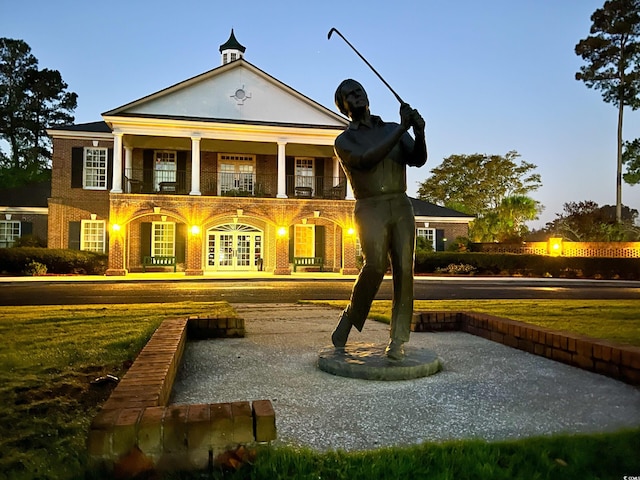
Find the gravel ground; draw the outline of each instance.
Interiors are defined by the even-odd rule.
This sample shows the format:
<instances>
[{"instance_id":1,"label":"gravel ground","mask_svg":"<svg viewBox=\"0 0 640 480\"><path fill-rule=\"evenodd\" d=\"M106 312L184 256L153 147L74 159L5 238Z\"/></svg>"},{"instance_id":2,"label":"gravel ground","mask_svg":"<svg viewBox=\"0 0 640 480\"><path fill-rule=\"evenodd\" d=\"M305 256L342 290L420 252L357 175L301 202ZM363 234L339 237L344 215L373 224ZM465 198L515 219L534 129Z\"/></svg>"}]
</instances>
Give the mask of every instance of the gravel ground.
<instances>
[{"instance_id":1,"label":"gravel ground","mask_svg":"<svg viewBox=\"0 0 640 480\"><path fill-rule=\"evenodd\" d=\"M172 404L211 403L263 399L271 399L275 409L279 444L307 446L317 450L343 450L352 451L451 439L479 438L489 440L511 439L564 432L600 432L640 426L640 389L620 382L463 333L412 333L410 345L434 350L443 360L443 371L433 376L409 381L380 382L337 377L321 371L316 366L319 351L330 343L330 334L338 318L338 310L319 306L282 304L243 304L234 306L246 323L246 338L194 341L188 344L178 378L174 386ZM349 341L384 343L388 342L388 326L369 320L361 334L353 330Z\"/></svg>"}]
</instances>

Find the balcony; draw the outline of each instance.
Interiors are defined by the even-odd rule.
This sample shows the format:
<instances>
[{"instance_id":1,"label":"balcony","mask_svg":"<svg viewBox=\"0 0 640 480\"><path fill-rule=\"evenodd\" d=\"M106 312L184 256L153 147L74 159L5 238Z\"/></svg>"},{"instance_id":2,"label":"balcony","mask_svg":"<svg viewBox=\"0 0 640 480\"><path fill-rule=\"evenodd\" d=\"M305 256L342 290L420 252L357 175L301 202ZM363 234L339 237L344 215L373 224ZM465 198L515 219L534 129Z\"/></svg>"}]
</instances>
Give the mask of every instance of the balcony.
<instances>
[{"instance_id":1,"label":"balcony","mask_svg":"<svg viewBox=\"0 0 640 480\"><path fill-rule=\"evenodd\" d=\"M204 196L252 197L275 198L277 194L277 175L267 174L224 172L203 170L201 173L200 190ZM187 195L191 190L191 176L189 172L181 171L126 169L123 181L123 189L125 193L140 194L158 194ZM339 178L320 176L306 176L286 175L285 192L289 198L314 198L342 200L346 195L346 182L344 178Z\"/></svg>"}]
</instances>

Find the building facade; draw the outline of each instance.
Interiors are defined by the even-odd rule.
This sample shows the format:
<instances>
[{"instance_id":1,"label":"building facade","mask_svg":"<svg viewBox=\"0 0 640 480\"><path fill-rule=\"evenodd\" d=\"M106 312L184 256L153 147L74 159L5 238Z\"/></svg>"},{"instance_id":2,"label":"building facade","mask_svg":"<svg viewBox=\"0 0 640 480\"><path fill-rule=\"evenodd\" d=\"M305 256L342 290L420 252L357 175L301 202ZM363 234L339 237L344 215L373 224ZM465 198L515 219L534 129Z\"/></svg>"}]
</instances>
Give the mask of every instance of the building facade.
<instances>
[{"instance_id":1,"label":"building facade","mask_svg":"<svg viewBox=\"0 0 640 480\"><path fill-rule=\"evenodd\" d=\"M264 271L288 275L296 261L349 275L356 272L356 238L352 218L354 198L333 150L334 138L348 126L348 120L322 106L244 60L244 47L238 43L232 31L229 41L220 47L222 66L102 114L103 121L48 130L53 142L52 182L49 209L48 247L53 248L74 248L109 252L109 275L121 275L154 267L173 268L188 275L228 271Z\"/></svg>"}]
</instances>

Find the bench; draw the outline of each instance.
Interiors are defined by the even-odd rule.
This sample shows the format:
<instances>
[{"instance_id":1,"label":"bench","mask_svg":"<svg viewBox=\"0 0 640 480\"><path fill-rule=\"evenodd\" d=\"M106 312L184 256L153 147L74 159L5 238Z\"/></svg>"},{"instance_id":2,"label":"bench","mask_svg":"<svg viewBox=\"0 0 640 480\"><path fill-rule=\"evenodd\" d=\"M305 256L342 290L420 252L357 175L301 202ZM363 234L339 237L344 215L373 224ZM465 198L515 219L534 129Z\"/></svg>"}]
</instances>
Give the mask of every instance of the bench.
<instances>
[{"instance_id":1,"label":"bench","mask_svg":"<svg viewBox=\"0 0 640 480\"><path fill-rule=\"evenodd\" d=\"M146 272L147 267L173 267L174 274L176 271L176 256L144 256L142 265L143 267L143 272L147 273Z\"/></svg>"},{"instance_id":2,"label":"bench","mask_svg":"<svg viewBox=\"0 0 640 480\"><path fill-rule=\"evenodd\" d=\"M323 257L294 257L294 263L293 261L294 268L294 272L297 272L297 267L319 266L321 273L323 270Z\"/></svg>"}]
</instances>

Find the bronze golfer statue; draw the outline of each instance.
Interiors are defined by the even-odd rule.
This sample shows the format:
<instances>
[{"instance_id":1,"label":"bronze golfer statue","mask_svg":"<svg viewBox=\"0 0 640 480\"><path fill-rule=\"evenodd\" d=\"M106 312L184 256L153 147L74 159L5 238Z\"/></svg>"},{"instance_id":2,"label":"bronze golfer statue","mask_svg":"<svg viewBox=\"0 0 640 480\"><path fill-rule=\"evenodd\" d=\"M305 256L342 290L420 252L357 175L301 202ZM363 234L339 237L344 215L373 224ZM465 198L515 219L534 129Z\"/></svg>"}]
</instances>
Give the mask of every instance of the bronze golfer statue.
<instances>
[{"instance_id":1,"label":"bronze golfer statue","mask_svg":"<svg viewBox=\"0 0 640 480\"><path fill-rule=\"evenodd\" d=\"M368 97L362 85L354 80L348 78L338 86L334 99L339 110L351 119L349 127L335 139L335 150L344 171L350 182L356 199L354 217L362 249L363 266L353 287L349 305L342 313L332 336L333 345L337 348L345 347L352 325L361 331L390 261L393 275L393 297L390 340L385 352L390 359L397 360L404 358L403 344L408 341L413 310L413 276L415 233L414 213L409 199L406 194L406 166L420 167L426 163L427 157L424 120L418 112L405 103L400 106L400 123L384 122L381 118L370 113ZM411 127L414 138L407 132Z\"/></svg>"}]
</instances>

